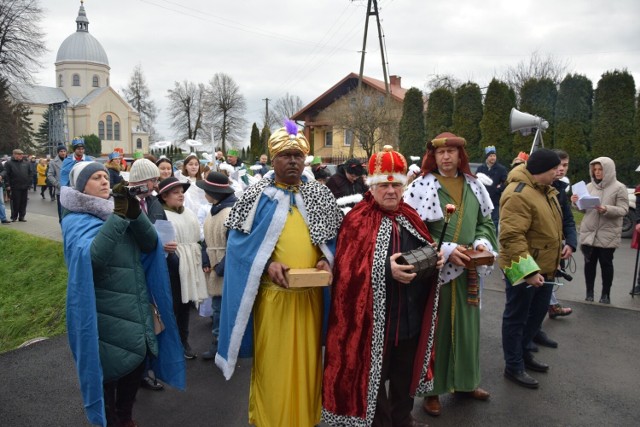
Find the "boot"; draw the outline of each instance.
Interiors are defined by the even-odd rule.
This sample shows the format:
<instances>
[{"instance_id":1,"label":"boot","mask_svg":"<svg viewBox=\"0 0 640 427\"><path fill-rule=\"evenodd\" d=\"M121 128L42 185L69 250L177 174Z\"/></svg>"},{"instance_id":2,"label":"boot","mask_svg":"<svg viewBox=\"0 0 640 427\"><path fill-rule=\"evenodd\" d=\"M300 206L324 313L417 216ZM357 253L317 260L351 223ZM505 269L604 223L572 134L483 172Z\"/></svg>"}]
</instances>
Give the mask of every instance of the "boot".
<instances>
[{"instance_id":1,"label":"boot","mask_svg":"<svg viewBox=\"0 0 640 427\"><path fill-rule=\"evenodd\" d=\"M559 316L561 317L570 315L572 313L572 309L568 307L563 307L561 304L557 303L559 304L550 305L548 310L548 314L550 319L554 319Z\"/></svg>"},{"instance_id":2,"label":"boot","mask_svg":"<svg viewBox=\"0 0 640 427\"><path fill-rule=\"evenodd\" d=\"M217 337L215 337L210 345L209 350L201 354L203 360L210 360L214 359L217 352L217 344L218 342Z\"/></svg>"}]
</instances>

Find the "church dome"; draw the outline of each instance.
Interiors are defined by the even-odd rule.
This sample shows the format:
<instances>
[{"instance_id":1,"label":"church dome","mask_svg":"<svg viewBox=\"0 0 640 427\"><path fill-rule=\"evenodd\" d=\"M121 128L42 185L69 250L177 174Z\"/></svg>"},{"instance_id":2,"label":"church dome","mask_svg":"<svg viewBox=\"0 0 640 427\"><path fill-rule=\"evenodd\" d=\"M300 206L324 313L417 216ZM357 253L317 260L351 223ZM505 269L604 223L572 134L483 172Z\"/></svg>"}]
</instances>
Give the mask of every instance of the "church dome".
<instances>
[{"instance_id":1,"label":"church dome","mask_svg":"<svg viewBox=\"0 0 640 427\"><path fill-rule=\"evenodd\" d=\"M77 31L65 39L57 52L56 63L66 61L95 63L109 66L108 59L105 50L95 37L90 34L88 30L88 26L89 22L87 18L83 4L81 4L78 16L76 20L77 26Z\"/></svg>"}]
</instances>

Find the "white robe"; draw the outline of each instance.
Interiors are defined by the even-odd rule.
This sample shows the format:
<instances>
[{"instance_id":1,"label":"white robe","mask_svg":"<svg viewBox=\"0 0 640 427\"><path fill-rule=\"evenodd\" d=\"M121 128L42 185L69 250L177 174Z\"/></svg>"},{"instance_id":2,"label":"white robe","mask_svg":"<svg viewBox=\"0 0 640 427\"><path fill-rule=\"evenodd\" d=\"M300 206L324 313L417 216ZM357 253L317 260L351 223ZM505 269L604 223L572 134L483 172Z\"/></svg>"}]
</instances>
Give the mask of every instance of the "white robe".
<instances>
[{"instance_id":1,"label":"white robe","mask_svg":"<svg viewBox=\"0 0 640 427\"><path fill-rule=\"evenodd\" d=\"M165 211L168 219L172 224L176 234L176 240L178 244L176 253L180 260L179 268L179 272L181 284L181 294L182 302L185 303L192 301L199 303L208 297L205 274L202 269L202 259L201 248L199 244L200 231L197 218L194 213L188 209L184 209L182 215L172 211Z\"/></svg>"}]
</instances>

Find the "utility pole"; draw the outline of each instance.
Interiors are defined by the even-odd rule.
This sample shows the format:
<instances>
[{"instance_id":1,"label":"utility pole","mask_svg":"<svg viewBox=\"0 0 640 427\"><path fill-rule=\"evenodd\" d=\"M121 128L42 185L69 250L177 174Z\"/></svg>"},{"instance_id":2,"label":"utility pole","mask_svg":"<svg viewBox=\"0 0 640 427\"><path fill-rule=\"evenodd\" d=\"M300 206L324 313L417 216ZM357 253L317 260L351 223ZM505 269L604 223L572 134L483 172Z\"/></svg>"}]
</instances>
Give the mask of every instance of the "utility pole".
<instances>
[{"instance_id":1,"label":"utility pole","mask_svg":"<svg viewBox=\"0 0 640 427\"><path fill-rule=\"evenodd\" d=\"M269 104L270 98L266 98L262 100L266 101L265 102L265 125L263 128L265 127L270 129L269 120ZM268 153L268 143L265 139L263 149L263 153Z\"/></svg>"},{"instance_id":2,"label":"utility pole","mask_svg":"<svg viewBox=\"0 0 640 427\"><path fill-rule=\"evenodd\" d=\"M358 84L358 88L361 88L362 80L363 76L366 51L366 47L368 32L368 27L370 16L374 15L376 19L380 49L382 63L382 67L386 94L389 95L389 87L387 71L385 58L384 47L378 9L377 0L368 0L367 11L366 16L362 51L361 52L361 60Z\"/></svg>"}]
</instances>

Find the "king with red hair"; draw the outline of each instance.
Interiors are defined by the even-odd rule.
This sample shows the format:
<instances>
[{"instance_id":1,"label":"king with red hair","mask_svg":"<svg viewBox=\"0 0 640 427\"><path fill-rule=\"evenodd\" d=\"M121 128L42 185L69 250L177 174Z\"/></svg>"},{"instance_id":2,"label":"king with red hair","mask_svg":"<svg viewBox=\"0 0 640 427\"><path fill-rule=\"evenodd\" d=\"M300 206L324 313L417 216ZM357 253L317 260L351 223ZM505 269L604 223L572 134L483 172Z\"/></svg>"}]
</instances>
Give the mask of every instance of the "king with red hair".
<instances>
[{"instance_id":1,"label":"king with red hair","mask_svg":"<svg viewBox=\"0 0 640 427\"><path fill-rule=\"evenodd\" d=\"M477 277L481 279L491 271L485 266L477 267L477 273L465 270L465 264L470 258L463 253L469 248L492 252L497 247L495 229L490 215L494 207L485 186L471 173L467 154L464 148L467 141L463 138L447 132L439 135L427 144L427 151L422 162L422 175L412 182L404 196L404 201L415 209L434 235L441 236L444 231L442 246L446 262L440 273L441 286L438 307L439 318L437 326L435 346L437 350L434 369L434 388L427 395L424 406L426 412L434 416L439 415L441 410L438 395L450 392L463 392L478 400L488 400L489 393L479 388L480 378L479 350L480 326L479 303L480 295ZM449 203L457 207L446 228L443 211Z\"/></svg>"}]
</instances>

